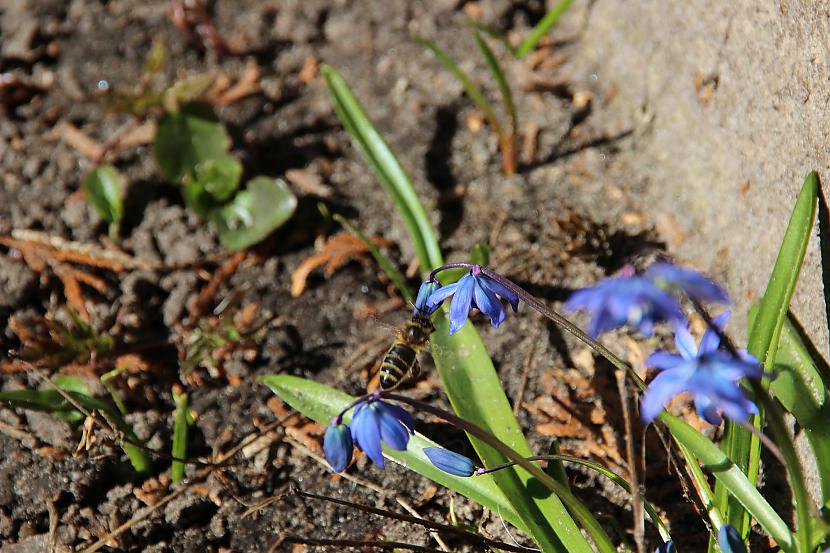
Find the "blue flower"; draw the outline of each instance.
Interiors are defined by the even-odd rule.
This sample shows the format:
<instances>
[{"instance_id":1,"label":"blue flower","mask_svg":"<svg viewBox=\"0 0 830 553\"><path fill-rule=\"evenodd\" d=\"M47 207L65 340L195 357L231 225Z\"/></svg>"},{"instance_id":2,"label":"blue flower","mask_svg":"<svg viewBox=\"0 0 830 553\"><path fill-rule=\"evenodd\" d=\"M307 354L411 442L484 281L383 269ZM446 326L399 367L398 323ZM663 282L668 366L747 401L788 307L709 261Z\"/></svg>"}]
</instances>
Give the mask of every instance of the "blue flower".
<instances>
[{"instance_id":1,"label":"blue flower","mask_svg":"<svg viewBox=\"0 0 830 553\"><path fill-rule=\"evenodd\" d=\"M742 423L751 414L758 413L758 408L752 401L748 400L737 381L744 377L760 377L763 373L756 358L742 351L740 359L727 352L719 349L720 339L715 329L707 329L698 347L686 326L677 326L675 334L675 341L680 355L658 350L646 359L646 365L662 371L649 385L641 404L641 414L644 422L652 422L672 397L684 392L689 392L693 395L696 409L699 415L710 424L718 425L723 421L718 411L728 418ZM714 320L719 329L724 327L730 314L726 312Z\"/></svg>"},{"instance_id":2,"label":"blue flower","mask_svg":"<svg viewBox=\"0 0 830 553\"><path fill-rule=\"evenodd\" d=\"M476 468L472 460L465 456L440 447L427 447L422 450L433 465L443 471L455 476L464 477L469 477L474 473Z\"/></svg>"},{"instance_id":3,"label":"blue flower","mask_svg":"<svg viewBox=\"0 0 830 553\"><path fill-rule=\"evenodd\" d=\"M441 287L441 283L436 281L428 281L423 282L419 288L414 308L413 315L431 316L440 306L440 302L433 305L427 305L427 301L433 293Z\"/></svg>"},{"instance_id":4,"label":"blue flower","mask_svg":"<svg viewBox=\"0 0 830 553\"><path fill-rule=\"evenodd\" d=\"M652 335L655 323L666 321L678 324L685 324L686 318L680 306L674 297L645 278L637 276L623 276L605 279L592 287L579 290L572 295L563 307L568 311L585 310L591 315L587 331L592 338L618 327L629 324L637 328L641 334L648 336Z\"/></svg>"},{"instance_id":5,"label":"blue flower","mask_svg":"<svg viewBox=\"0 0 830 553\"><path fill-rule=\"evenodd\" d=\"M675 553L676 549L672 541L668 541L661 544L654 553Z\"/></svg>"},{"instance_id":6,"label":"blue flower","mask_svg":"<svg viewBox=\"0 0 830 553\"><path fill-rule=\"evenodd\" d=\"M324 451L326 459L336 472L340 472L346 468L351 461L353 444L366 453L369 458L381 468L385 466L381 442L386 443L389 447L401 451L406 450L410 436L414 431L414 420L411 414L400 407L380 400L378 395L373 394L355 404L352 419L349 425L342 424L342 413L333 419L331 425L327 428L324 440Z\"/></svg>"},{"instance_id":7,"label":"blue flower","mask_svg":"<svg viewBox=\"0 0 830 553\"><path fill-rule=\"evenodd\" d=\"M335 472L342 472L348 467L352 460L353 448L353 443L348 426L341 424L332 424L327 429L325 434L323 447L325 456L327 460Z\"/></svg>"},{"instance_id":8,"label":"blue flower","mask_svg":"<svg viewBox=\"0 0 830 553\"><path fill-rule=\"evenodd\" d=\"M722 553L747 553L747 551L743 541L737 530L732 526L728 524L725 524L720 527L718 534L718 544Z\"/></svg>"},{"instance_id":9,"label":"blue flower","mask_svg":"<svg viewBox=\"0 0 830 553\"><path fill-rule=\"evenodd\" d=\"M662 288L670 290L676 289L681 290L692 299L699 302L711 302L725 304L731 303L727 293L724 289L704 276L691 269L680 267L664 262L658 262L649 267L644 274L644 277Z\"/></svg>"},{"instance_id":10,"label":"blue flower","mask_svg":"<svg viewBox=\"0 0 830 553\"><path fill-rule=\"evenodd\" d=\"M450 335L461 329L466 322L471 308L476 308L490 318L492 326L497 327L504 321L507 314L499 298L506 299L517 312L519 299L516 293L492 278L482 273L480 267L474 266L470 272L456 282L440 288L433 292L425 302L428 307L434 310L449 296L453 296L450 306Z\"/></svg>"}]
</instances>

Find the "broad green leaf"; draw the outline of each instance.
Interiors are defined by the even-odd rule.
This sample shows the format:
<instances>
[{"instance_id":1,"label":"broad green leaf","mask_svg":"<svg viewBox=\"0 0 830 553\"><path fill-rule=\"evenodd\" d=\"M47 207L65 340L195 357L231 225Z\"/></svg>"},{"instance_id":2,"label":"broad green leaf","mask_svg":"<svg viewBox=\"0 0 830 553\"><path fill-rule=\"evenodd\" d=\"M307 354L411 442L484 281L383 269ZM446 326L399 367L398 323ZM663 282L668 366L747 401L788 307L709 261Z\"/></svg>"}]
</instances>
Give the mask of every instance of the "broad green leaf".
<instances>
[{"instance_id":1,"label":"broad green leaf","mask_svg":"<svg viewBox=\"0 0 830 553\"><path fill-rule=\"evenodd\" d=\"M442 256L431 223L408 177L394 154L367 115L363 107L351 91L342 76L329 66L323 64L321 71L325 79L335 110L349 134L354 144L363 156L402 215L413 242L413 246L421 264L421 272L442 264Z\"/></svg>"},{"instance_id":2,"label":"broad green leaf","mask_svg":"<svg viewBox=\"0 0 830 553\"><path fill-rule=\"evenodd\" d=\"M242 164L233 156L227 155L226 156L204 160L196 165L194 169L194 180L202 185L205 191L213 198L216 203L220 203L229 199L239 186L243 170Z\"/></svg>"},{"instance_id":3,"label":"broad green leaf","mask_svg":"<svg viewBox=\"0 0 830 553\"><path fill-rule=\"evenodd\" d=\"M195 169L198 164L208 160L226 157L230 146L230 141L225 126L216 116L212 108L206 104L193 102L183 105L179 111L166 113L159 122L152 148L162 176L169 181L179 182L186 176L191 179L195 179Z\"/></svg>"},{"instance_id":4,"label":"broad green leaf","mask_svg":"<svg viewBox=\"0 0 830 553\"><path fill-rule=\"evenodd\" d=\"M794 538L787 525L769 504L741 470L728 458L724 452L707 438L684 421L671 415L664 411L658 418L666 425L674 438L682 445L690 450L699 460L705 469L712 473L720 484L748 511L784 551L792 551L794 547Z\"/></svg>"},{"instance_id":5,"label":"broad green leaf","mask_svg":"<svg viewBox=\"0 0 830 553\"><path fill-rule=\"evenodd\" d=\"M826 384L810 352L804 343L796 326L788 318L785 322L775 360L775 370L777 377L771 382L771 390L786 409L794 415L799 425L803 429L810 444L816 461L822 488L822 501L827 502L830 498L830 422L830 404L827 400Z\"/></svg>"},{"instance_id":6,"label":"broad green leaf","mask_svg":"<svg viewBox=\"0 0 830 553\"><path fill-rule=\"evenodd\" d=\"M559 20L561 16L565 13L572 3L572 0L561 0L558 4L544 16L540 22L536 25L522 43L515 50L515 54L517 58L523 58L533 51L539 42Z\"/></svg>"},{"instance_id":7,"label":"broad green leaf","mask_svg":"<svg viewBox=\"0 0 830 553\"><path fill-rule=\"evenodd\" d=\"M84 417L68 399L56 389L47 390L15 390L0 392L0 402L5 402L12 406L46 412L56 415L69 415L77 421L83 420ZM121 445L133 466L138 472L145 473L151 468L151 462L143 449L136 444L140 441L129 425L123 418L118 411L105 402L85 394L72 391L64 392L81 406L88 411L96 410L106 413L109 418L131 443L124 441Z\"/></svg>"},{"instance_id":8,"label":"broad green leaf","mask_svg":"<svg viewBox=\"0 0 830 553\"><path fill-rule=\"evenodd\" d=\"M781 245L768 285L760 304L757 316L749 332L748 351L760 360L766 372L772 372L781 333L800 272L807 245L811 234L817 205L818 191L818 175L812 171L807 176L797 200ZM761 445L758 438L739 425L728 421L723 444L728 456L746 474L751 482L756 482L759 470ZM726 518L726 522L734 526L745 540L751 526L749 518L739 503L727 495L723 485L719 483L715 490L716 502ZM764 414L753 417L753 424L759 429L763 427ZM769 379L764 379L764 386L769 387Z\"/></svg>"},{"instance_id":9,"label":"broad green leaf","mask_svg":"<svg viewBox=\"0 0 830 553\"><path fill-rule=\"evenodd\" d=\"M122 197L125 189L123 177L116 168L110 165L104 165L96 168L85 176L82 185L87 199L102 219L109 223L117 223L123 218L123 208Z\"/></svg>"},{"instance_id":10,"label":"broad green leaf","mask_svg":"<svg viewBox=\"0 0 830 553\"><path fill-rule=\"evenodd\" d=\"M227 248L235 250L243 249L259 242L287 221L293 214L297 205L296 197L284 181L259 175L247 183L247 189L239 192L230 203L214 211L210 218L217 229L221 243Z\"/></svg>"},{"instance_id":11,"label":"broad green leaf","mask_svg":"<svg viewBox=\"0 0 830 553\"><path fill-rule=\"evenodd\" d=\"M416 432L410 440L407 451L402 452L383 446L384 455L405 467L416 472L477 502L503 517L507 521L526 532L526 527L511 506L490 475L479 476L472 478L464 478L453 476L434 467L423 453L423 448L439 445ZM352 402L355 398L338 390L312 381L289 375L268 375L260 378L273 392L292 407L320 424L329 424L332 418ZM345 417L346 422L350 421L350 414Z\"/></svg>"},{"instance_id":12,"label":"broad green leaf","mask_svg":"<svg viewBox=\"0 0 830 553\"><path fill-rule=\"evenodd\" d=\"M179 459L187 458L188 428L190 423L188 409L188 398L186 393L176 393L174 390L173 395L176 408L175 411L175 417L172 450L172 457ZM185 472L185 464L183 461L173 460L171 470L171 479L173 483L178 483L184 478Z\"/></svg>"}]
</instances>

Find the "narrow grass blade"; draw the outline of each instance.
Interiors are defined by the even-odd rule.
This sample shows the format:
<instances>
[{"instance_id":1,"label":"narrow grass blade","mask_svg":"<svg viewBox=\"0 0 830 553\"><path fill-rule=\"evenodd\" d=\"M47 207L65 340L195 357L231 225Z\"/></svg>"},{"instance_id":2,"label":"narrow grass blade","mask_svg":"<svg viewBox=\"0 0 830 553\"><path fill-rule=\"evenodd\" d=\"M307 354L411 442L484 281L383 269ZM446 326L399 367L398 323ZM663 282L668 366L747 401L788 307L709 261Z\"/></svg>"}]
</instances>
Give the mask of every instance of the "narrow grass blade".
<instances>
[{"instance_id":1,"label":"narrow grass blade","mask_svg":"<svg viewBox=\"0 0 830 553\"><path fill-rule=\"evenodd\" d=\"M516 134L518 130L518 122L517 113L510 86L496 57L490 48L478 32L474 30L473 35L479 49L500 90L505 114L510 121L510 131L503 127L499 137L500 147L502 155L503 168L505 175L514 175L516 170Z\"/></svg>"},{"instance_id":2,"label":"narrow grass blade","mask_svg":"<svg viewBox=\"0 0 830 553\"><path fill-rule=\"evenodd\" d=\"M438 331L433 334L432 341L437 370L441 376L447 395L458 415L488 430L505 443L529 457L530 449L511 410L492 363L477 332L470 323L455 336L449 337L447 319L440 313L434 317ZM337 112L356 145L367 160L404 218L415 248L423 275L442 264L442 256L429 219L412 185L397 160L339 74L325 65L322 69ZM494 478L533 537L544 551L564 551L589 552L590 546L557 496L545 494L541 497L530 497L527 484L531 482L530 474L523 469L500 470ZM471 440L480 455L489 466L505 463L506 458L477 440ZM598 536L594 538L601 546L608 542L607 536ZM483 407L475 406L475 399L480 399Z\"/></svg>"},{"instance_id":3,"label":"narrow grass blade","mask_svg":"<svg viewBox=\"0 0 830 553\"><path fill-rule=\"evenodd\" d=\"M190 420L188 409L188 396L184 393L176 393L174 390L173 395L175 406L175 417L172 450L172 457L179 459L184 459L187 455L188 431ZM171 468L171 479L173 483L178 483L185 477L185 464L183 461L173 460Z\"/></svg>"},{"instance_id":4,"label":"narrow grass blade","mask_svg":"<svg viewBox=\"0 0 830 553\"><path fill-rule=\"evenodd\" d=\"M517 113L511 89L508 81L495 55L486 42L477 31L473 31L473 36L490 72L493 76L499 88L502 97L505 113L511 122L511 133L515 134L518 128Z\"/></svg>"},{"instance_id":5,"label":"narrow grass blade","mask_svg":"<svg viewBox=\"0 0 830 553\"><path fill-rule=\"evenodd\" d=\"M527 56L530 52L534 50L538 43L559 20L561 16L565 13L572 3L572 0L561 0L556 6L544 16L542 20L532 29L530 33L520 45L515 50L516 57L521 59Z\"/></svg>"},{"instance_id":6,"label":"narrow grass blade","mask_svg":"<svg viewBox=\"0 0 830 553\"><path fill-rule=\"evenodd\" d=\"M570 488L568 477L563 463L561 459L550 459L545 469L546 473L566 487ZM560 455L560 450L558 441L555 437L551 442L548 452L549 455Z\"/></svg>"},{"instance_id":7,"label":"narrow grass blade","mask_svg":"<svg viewBox=\"0 0 830 553\"><path fill-rule=\"evenodd\" d=\"M564 455L556 453L551 453L555 458L549 461L548 470L552 464L561 466L562 461L581 465L590 469L606 477L622 488L630 494L632 490L631 486L629 482L609 469L595 462L568 455ZM670 541L671 537L665 525L660 518L652 504L643 498L642 499L644 508L650 519L660 534L663 541ZM552 443L551 451L556 446L557 451L556 441ZM562 471L564 474L564 467Z\"/></svg>"},{"instance_id":8,"label":"narrow grass blade","mask_svg":"<svg viewBox=\"0 0 830 553\"><path fill-rule=\"evenodd\" d=\"M407 302L412 303L414 299L413 293L406 283L406 279L395 267L392 263L362 231L357 226L347 219L335 213L332 218L346 228L362 242L383 271L392 281L396 286Z\"/></svg>"},{"instance_id":9,"label":"narrow grass blade","mask_svg":"<svg viewBox=\"0 0 830 553\"><path fill-rule=\"evenodd\" d=\"M807 176L797 200L766 290L760 304L757 317L749 332L748 352L760 359L766 372L773 372L774 360L785 319L798 278L813 225L817 204L819 182L816 172L811 172ZM739 425L727 423L724 443L727 454L753 483L757 481L760 459L761 445L758 438ZM726 518L726 522L735 527L744 539L748 536L750 520L738 502L726 494L722 484L715 489L716 501ZM759 429L763 428L764 413L754 417L753 424ZM770 381L766 378L763 384L767 389Z\"/></svg>"},{"instance_id":10,"label":"narrow grass blade","mask_svg":"<svg viewBox=\"0 0 830 553\"><path fill-rule=\"evenodd\" d=\"M434 467L423 453L423 448L438 445L417 432L410 440L407 451L401 452L384 447L385 456L410 469L477 502L496 513L518 528L526 532L527 528L489 474L473 478L463 478L450 475ZM321 424L328 424L335 415L352 402L355 398L338 390L312 381L289 375L266 375L259 379L284 401L303 414ZM347 415L346 422L351 419Z\"/></svg>"},{"instance_id":11,"label":"narrow grass blade","mask_svg":"<svg viewBox=\"0 0 830 553\"><path fill-rule=\"evenodd\" d=\"M323 64L321 71L324 77L336 111L357 148L362 154L401 213L413 240L416 254L421 262L422 271L428 267L439 266L442 262L440 250L430 221L409 179L392 151L369 119L363 107L354 96L342 76L329 66Z\"/></svg>"},{"instance_id":12,"label":"narrow grass blade","mask_svg":"<svg viewBox=\"0 0 830 553\"><path fill-rule=\"evenodd\" d=\"M467 73L462 70L447 54L431 41L419 36L415 36L415 40L431 51L435 56L456 78L462 85L466 93L475 104L483 113L496 134L501 136L504 132L493 107L478 87L472 80Z\"/></svg>"},{"instance_id":13,"label":"narrow grass blade","mask_svg":"<svg viewBox=\"0 0 830 553\"><path fill-rule=\"evenodd\" d=\"M668 428L672 435L680 444L689 449L708 471L712 473L723 487L749 512L784 551L794 551L794 538L787 525L769 504L738 466L729 459L724 452L699 432L682 420L664 412L658 417Z\"/></svg>"},{"instance_id":14,"label":"narrow grass blade","mask_svg":"<svg viewBox=\"0 0 830 553\"><path fill-rule=\"evenodd\" d=\"M88 411L99 411L105 413L109 418L131 443L125 441L121 444L135 470L141 473L147 472L151 467L150 459L142 448L136 445L139 441L133 430L116 409L114 409L108 404L100 400L78 392L66 391L78 404ZM83 416L72 403L57 390L16 390L0 392L0 402L6 402L12 406L46 412L56 415L65 414L75 414L74 420L82 420Z\"/></svg>"}]
</instances>

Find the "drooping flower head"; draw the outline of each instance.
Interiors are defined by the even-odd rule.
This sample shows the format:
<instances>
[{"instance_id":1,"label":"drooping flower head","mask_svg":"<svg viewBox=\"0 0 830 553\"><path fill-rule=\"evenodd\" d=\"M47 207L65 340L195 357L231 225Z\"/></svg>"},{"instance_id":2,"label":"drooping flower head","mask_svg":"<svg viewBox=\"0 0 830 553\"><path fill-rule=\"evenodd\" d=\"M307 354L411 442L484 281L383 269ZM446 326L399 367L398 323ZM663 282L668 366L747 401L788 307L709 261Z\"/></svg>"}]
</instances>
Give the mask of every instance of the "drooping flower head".
<instances>
[{"instance_id":1,"label":"drooping flower head","mask_svg":"<svg viewBox=\"0 0 830 553\"><path fill-rule=\"evenodd\" d=\"M496 280L483 273L480 266L474 265L468 273L456 282L439 288L431 293L425 301L425 305L433 311L446 299L453 295L450 305L450 334L453 334L462 328L466 322L471 308L476 308L490 318L492 326L497 327L504 321L506 314L500 298L507 300L515 312L518 308L519 298L517 294Z\"/></svg>"},{"instance_id":2,"label":"drooping flower head","mask_svg":"<svg viewBox=\"0 0 830 553\"><path fill-rule=\"evenodd\" d=\"M591 287L576 291L565 304L565 309L569 311L585 310L591 315L587 333L594 338L601 334L625 325L634 326L643 336L651 336L657 323L668 322L675 325L686 324L687 320L678 300L672 293L680 291L697 302L708 302L729 303L728 297L723 289L695 271L660 262L653 265L642 275L636 275L632 266L626 266L618 275L604 280Z\"/></svg>"},{"instance_id":3,"label":"drooping flower head","mask_svg":"<svg viewBox=\"0 0 830 553\"><path fill-rule=\"evenodd\" d=\"M465 456L446 449L441 447L427 447L422 450L433 465L443 471L456 476L463 477L469 477L475 472L476 468L472 460Z\"/></svg>"},{"instance_id":4,"label":"drooping flower head","mask_svg":"<svg viewBox=\"0 0 830 553\"><path fill-rule=\"evenodd\" d=\"M401 451L406 450L410 436L414 431L414 420L411 414L398 406L381 400L377 391L357 402L348 409L355 408L349 425L342 423L343 413L334 418L327 429L324 440L324 453L327 460L336 472L344 471L351 461L353 444L358 446L379 467L384 468L385 464L381 444L384 443L394 449Z\"/></svg>"},{"instance_id":5,"label":"drooping flower head","mask_svg":"<svg viewBox=\"0 0 830 553\"><path fill-rule=\"evenodd\" d=\"M714 329L707 329L698 347L686 326L677 326L675 333L675 340L679 354L658 350L647 358L646 365L662 371L649 385L641 403L641 416L646 423L651 422L672 398L683 392L689 392L694 398L695 407L701 418L714 425L722 423L721 413L728 418L737 422L744 422L750 414L758 413L758 407L746 397L738 382L742 377L755 378L764 374L756 359L743 351L738 359L730 353L719 349L720 337ZM722 330L731 314L727 312L714 319L714 323Z\"/></svg>"}]
</instances>

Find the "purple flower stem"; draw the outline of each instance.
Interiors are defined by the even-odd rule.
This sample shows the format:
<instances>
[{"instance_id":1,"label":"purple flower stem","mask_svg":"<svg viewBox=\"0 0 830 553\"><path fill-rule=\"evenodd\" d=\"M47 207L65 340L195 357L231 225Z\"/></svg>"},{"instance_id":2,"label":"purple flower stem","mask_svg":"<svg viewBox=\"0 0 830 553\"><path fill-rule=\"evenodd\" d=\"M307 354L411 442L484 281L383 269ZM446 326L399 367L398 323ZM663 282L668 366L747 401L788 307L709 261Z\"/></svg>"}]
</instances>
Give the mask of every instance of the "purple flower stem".
<instances>
[{"instance_id":1,"label":"purple flower stem","mask_svg":"<svg viewBox=\"0 0 830 553\"><path fill-rule=\"evenodd\" d=\"M368 394L366 394L357 398L346 407L336 416L332 420L332 424L336 425L341 424L343 416L350 410L359 404L371 398L376 399L374 400L380 399L381 395L379 391L375 391Z\"/></svg>"},{"instance_id":2,"label":"purple flower stem","mask_svg":"<svg viewBox=\"0 0 830 553\"><path fill-rule=\"evenodd\" d=\"M516 451L493 435L480 427L451 413L423 402L408 397L393 393L381 392L381 396L391 400L409 405L417 410L426 412L446 421L495 449L500 453L526 470L561 500L568 510L580 523L602 550L604 544L609 551L614 548L607 535L591 512L564 486Z\"/></svg>"},{"instance_id":3,"label":"purple flower stem","mask_svg":"<svg viewBox=\"0 0 830 553\"><path fill-rule=\"evenodd\" d=\"M483 268L479 265L467 263L452 263L450 264L443 265L431 271L428 277L428 282L440 282L437 278L437 274L442 271L450 269L463 268L472 270L476 268L481 269Z\"/></svg>"}]
</instances>

